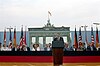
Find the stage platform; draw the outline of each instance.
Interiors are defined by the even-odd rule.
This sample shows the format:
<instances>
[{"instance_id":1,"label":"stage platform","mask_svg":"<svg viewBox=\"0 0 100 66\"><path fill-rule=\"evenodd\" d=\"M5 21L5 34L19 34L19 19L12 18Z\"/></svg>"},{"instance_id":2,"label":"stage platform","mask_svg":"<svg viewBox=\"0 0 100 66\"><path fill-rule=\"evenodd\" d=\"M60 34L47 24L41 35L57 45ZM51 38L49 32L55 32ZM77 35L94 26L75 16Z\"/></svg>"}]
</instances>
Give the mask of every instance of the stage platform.
<instances>
[{"instance_id":1,"label":"stage platform","mask_svg":"<svg viewBox=\"0 0 100 66\"><path fill-rule=\"evenodd\" d=\"M15 62L11 63L13 62L3 62L1 63L0 61L0 66L53 66L53 64L51 63L32 63L28 62L30 63L26 62L28 63L20 62L22 63ZM100 66L100 63L64 63L63 66Z\"/></svg>"},{"instance_id":2,"label":"stage platform","mask_svg":"<svg viewBox=\"0 0 100 66\"><path fill-rule=\"evenodd\" d=\"M47 52L43 51L45 52L39 51L41 52L0 52L0 66L53 66L52 62L53 62L52 52ZM71 52L64 52L63 62L64 62L63 66L100 66L100 52L96 51L91 52L87 51L83 52L79 51L81 52L73 52L69 51Z\"/></svg>"}]
</instances>

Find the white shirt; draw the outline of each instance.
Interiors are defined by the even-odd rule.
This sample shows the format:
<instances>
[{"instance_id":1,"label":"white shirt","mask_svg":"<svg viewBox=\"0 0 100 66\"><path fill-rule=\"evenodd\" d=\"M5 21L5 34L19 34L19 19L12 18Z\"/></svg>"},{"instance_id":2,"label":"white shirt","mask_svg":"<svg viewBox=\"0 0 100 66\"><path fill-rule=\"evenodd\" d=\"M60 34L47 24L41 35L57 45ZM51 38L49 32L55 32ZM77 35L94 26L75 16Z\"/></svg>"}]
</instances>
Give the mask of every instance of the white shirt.
<instances>
[{"instance_id":1,"label":"white shirt","mask_svg":"<svg viewBox=\"0 0 100 66\"><path fill-rule=\"evenodd\" d=\"M75 48L72 49L75 51Z\"/></svg>"},{"instance_id":2,"label":"white shirt","mask_svg":"<svg viewBox=\"0 0 100 66\"><path fill-rule=\"evenodd\" d=\"M10 48L8 48L7 51L12 51L12 49Z\"/></svg>"},{"instance_id":3,"label":"white shirt","mask_svg":"<svg viewBox=\"0 0 100 66\"><path fill-rule=\"evenodd\" d=\"M28 51L27 50L26 46L24 49L23 47L24 51Z\"/></svg>"},{"instance_id":4,"label":"white shirt","mask_svg":"<svg viewBox=\"0 0 100 66\"><path fill-rule=\"evenodd\" d=\"M8 51L8 47L1 47L1 51Z\"/></svg>"},{"instance_id":5,"label":"white shirt","mask_svg":"<svg viewBox=\"0 0 100 66\"><path fill-rule=\"evenodd\" d=\"M37 50L38 51L40 51L40 48L38 46L36 50L34 49L33 47L32 51L36 51Z\"/></svg>"},{"instance_id":6,"label":"white shirt","mask_svg":"<svg viewBox=\"0 0 100 66\"><path fill-rule=\"evenodd\" d=\"M48 46L47 51L50 51L50 47L49 48Z\"/></svg>"}]
</instances>

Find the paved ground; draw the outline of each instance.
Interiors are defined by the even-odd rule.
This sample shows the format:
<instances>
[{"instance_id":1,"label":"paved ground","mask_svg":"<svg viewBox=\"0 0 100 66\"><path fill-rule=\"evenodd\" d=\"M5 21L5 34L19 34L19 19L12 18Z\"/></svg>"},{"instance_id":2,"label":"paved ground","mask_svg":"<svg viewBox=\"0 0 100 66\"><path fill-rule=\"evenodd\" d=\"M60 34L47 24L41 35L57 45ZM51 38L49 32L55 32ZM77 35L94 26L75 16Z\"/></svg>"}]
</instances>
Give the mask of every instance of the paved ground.
<instances>
[{"instance_id":1,"label":"paved ground","mask_svg":"<svg viewBox=\"0 0 100 66\"><path fill-rule=\"evenodd\" d=\"M22 63L15 62L11 63L13 62L0 62L0 66L53 66L53 64L51 63L29 63L31 62L27 63L23 62L24 63L20 62ZM63 66L100 66L100 63L64 63Z\"/></svg>"}]
</instances>

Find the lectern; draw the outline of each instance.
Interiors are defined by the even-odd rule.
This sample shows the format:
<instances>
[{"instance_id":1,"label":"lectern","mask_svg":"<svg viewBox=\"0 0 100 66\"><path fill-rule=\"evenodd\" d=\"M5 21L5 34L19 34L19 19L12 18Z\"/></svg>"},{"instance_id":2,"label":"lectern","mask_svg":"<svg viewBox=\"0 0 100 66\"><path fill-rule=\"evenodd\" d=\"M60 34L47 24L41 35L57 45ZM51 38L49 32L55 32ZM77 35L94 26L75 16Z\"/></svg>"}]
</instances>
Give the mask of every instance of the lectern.
<instances>
[{"instance_id":1,"label":"lectern","mask_svg":"<svg viewBox=\"0 0 100 66\"><path fill-rule=\"evenodd\" d=\"M52 50L53 58L53 62L54 66L61 65L63 64L63 56L64 52L63 54L64 42L62 41L52 41Z\"/></svg>"}]
</instances>

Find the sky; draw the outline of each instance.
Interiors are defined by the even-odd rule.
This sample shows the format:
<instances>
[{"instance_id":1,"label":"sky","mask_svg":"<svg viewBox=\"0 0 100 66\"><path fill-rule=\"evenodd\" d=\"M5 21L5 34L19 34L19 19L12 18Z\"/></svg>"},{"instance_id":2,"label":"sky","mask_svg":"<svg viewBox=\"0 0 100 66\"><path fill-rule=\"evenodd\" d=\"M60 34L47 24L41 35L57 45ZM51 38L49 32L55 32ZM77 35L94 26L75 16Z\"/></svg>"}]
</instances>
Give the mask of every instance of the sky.
<instances>
[{"instance_id":1,"label":"sky","mask_svg":"<svg viewBox=\"0 0 100 66\"><path fill-rule=\"evenodd\" d=\"M79 29L79 27L83 25L88 25L87 30L90 30L92 24L94 28L94 31L96 26L94 25L93 24L95 22L100 23L100 0L0 0L0 31L3 31L5 27L7 28L11 26L12 27L16 26L17 30L20 30L21 29L21 25L29 27L42 27L47 23L48 15L48 11L50 11L52 15L51 17L50 15L50 21L52 25L53 23L55 27L62 27L60 26L70 27L70 30L73 31L75 30L75 24L78 31ZM84 30L83 27L82 30ZM100 27L99 25L98 27ZM99 29L100 31L100 28Z\"/></svg>"}]
</instances>

